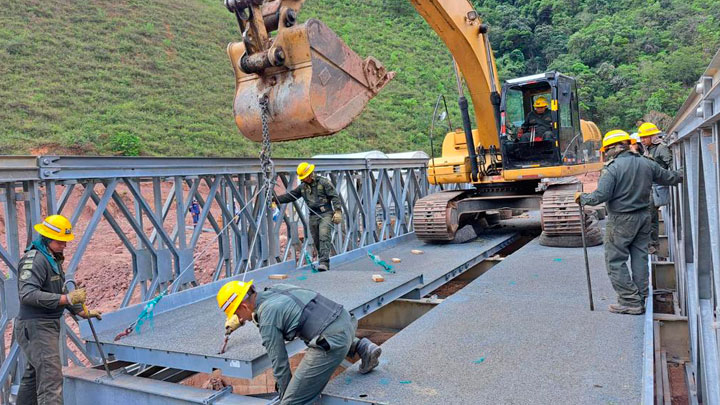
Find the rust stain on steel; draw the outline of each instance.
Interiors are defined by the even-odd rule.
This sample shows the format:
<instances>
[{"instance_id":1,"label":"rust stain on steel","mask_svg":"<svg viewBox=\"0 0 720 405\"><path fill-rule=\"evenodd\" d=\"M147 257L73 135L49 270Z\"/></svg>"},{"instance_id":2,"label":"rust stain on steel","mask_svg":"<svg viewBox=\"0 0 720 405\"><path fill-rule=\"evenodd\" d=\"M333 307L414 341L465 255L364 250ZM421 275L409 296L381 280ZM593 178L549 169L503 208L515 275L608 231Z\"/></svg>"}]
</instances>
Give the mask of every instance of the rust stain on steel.
<instances>
[{"instance_id":1,"label":"rust stain on steel","mask_svg":"<svg viewBox=\"0 0 720 405\"><path fill-rule=\"evenodd\" d=\"M303 24L280 30L274 40L273 46L282 48L286 58L283 66L265 69L261 75L244 73L238 64L245 51L245 46L240 42L230 44L227 49L236 77L236 87L233 111L236 123L242 134L253 141L261 141L262 129L258 97L268 94L270 112L269 127L272 141L282 141L329 135L344 129L361 113L369 101L394 77L395 73L389 71L375 58L369 57L364 60L348 47L333 31L320 21L312 19Z\"/></svg>"}]
</instances>

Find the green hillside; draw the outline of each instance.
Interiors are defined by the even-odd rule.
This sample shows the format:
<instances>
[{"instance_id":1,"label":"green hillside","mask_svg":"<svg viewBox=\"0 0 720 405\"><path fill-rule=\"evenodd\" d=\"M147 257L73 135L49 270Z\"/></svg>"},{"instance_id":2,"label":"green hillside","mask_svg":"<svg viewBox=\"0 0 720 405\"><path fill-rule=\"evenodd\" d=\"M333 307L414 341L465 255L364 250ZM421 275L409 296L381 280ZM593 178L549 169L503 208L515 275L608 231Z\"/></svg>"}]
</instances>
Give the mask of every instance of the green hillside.
<instances>
[{"instance_id":1,"label":"green hillside","mask_svg":"<svg viewBox=\"0 0 720 405\"><path fill-rule=\"evenodd\" d=\"M231 112L234 79L225 52L226 44L240 37L233 17L218 0L189 0L182 2L167 0L71 0L49 4L38 0L2 1L0 7L0 154L39 153L176 155L211 156L256 156L258 146L242 137L235 127ZM577 76L582 86L584 115L598 122L603 130L618 126L628 128L649 111L673 114L706 64L720 43L720 0L653 1L574 0L476 1L480 13L491 26L492 40L503 78L555 68ZM362 56L373 54L398 74L352 126L336 136L274 145L276 156L299 156L378 149L388 152L429 148L427 133L433 102L441 92L450 98L453 122L459 125L449 53L406 0L310 0L300 14L302 18L319 17Z\"/></svg>"}]
</instances>

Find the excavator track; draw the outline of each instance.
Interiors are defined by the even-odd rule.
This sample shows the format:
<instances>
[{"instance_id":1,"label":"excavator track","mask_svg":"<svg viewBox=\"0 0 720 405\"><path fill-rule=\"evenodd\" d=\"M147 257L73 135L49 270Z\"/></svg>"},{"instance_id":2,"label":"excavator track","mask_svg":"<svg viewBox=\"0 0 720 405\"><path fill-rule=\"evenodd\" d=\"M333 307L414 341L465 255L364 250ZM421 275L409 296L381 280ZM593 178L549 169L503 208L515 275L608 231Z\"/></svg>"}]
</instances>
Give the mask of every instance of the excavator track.
<instances>
[{"instance_id":1,"label":"excavator track","mask_svg":"<svg viewBox=\"0 0 720 405\"><path fill-rule=\"evenodd\" d=\"M541 220L543 232L550 236L580 235L582 230L581 227L581 221L580 206L574 200L574 195L575 191L562 189L554 190L551 188L543 193L541 213Z\"/></svg>"},{"instance_id":2,"label":"excavator track","mask_svg":"<svg viewBox=\"0 0 720 405\"><path fill-rule=\"evenodd\" d=\"M582 229L580 207L574 200L575 190L550 188L543 194L541 210L541 221L543 231L538 241L541 245L553 247L582 247ZM595 216L586 212L585 219L586 242L587 246L595 246L602 243L602 231Z\"/></svg>"},{"instance_id":3,"label":"excavator track","mask_svg":"<svg viewBox=\"0 0 720 405\"><path fill-rule=\"evenodd\" d=\"M446 191L432 194L418 200L414 206L413 215L413 225L416 235L420 240L429 241L452 241L459 226L456 203L466 191Z\"/></svg>"}]
</instances>

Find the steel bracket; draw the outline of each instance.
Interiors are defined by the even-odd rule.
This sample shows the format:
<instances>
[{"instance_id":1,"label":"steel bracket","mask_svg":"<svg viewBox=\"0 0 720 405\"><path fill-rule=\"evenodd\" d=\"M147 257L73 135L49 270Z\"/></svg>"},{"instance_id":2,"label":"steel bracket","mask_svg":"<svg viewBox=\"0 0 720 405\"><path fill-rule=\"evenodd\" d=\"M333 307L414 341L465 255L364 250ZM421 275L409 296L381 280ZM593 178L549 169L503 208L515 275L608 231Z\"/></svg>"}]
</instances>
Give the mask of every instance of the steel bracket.
<instances>
[{"instance_id":1,"label":"steel bracket","mask_svg":"<svg viewBox=\"0 0 720 405\"><path fill-rule=\"evenodd\" d=\"M232 384L212 394L205 399L201 402L205 405L213 404L216 401L222 397L233 392Z\"/></svg>"}]
</instances>

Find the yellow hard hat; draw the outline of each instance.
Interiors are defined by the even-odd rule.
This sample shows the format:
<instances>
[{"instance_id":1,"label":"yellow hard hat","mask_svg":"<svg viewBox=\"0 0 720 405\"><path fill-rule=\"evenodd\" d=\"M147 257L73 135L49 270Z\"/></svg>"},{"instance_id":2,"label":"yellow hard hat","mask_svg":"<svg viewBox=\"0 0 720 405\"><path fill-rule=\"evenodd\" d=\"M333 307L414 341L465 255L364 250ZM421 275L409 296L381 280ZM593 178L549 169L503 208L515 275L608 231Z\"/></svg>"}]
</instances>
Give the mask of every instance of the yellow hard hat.
<instances>
[{"instance_id":1,"label":"yellow hard hat","mask_svg":"<svg viewBox=\"0 0 720 405\"><path fill-rule=\"evenodd\" d=\"M661 133L661 132L657 127L655 124L648 122L641 124L638 130L638 134L641 138L655 135Z\"/></svg>"},{"instance_id":2,"label":"yellow hard hat","mask_svg":"<svg viewBox=\"0 0 720 405\"><path fill-rule=\"evenodd\" d=\"M68 242L74 239L74 235L72 232L72 224L68 219L61 215L50 215L44 219L42 223L34 225L34 229L41 235L53 240Z\"/></svg>"},{"instance_id":3,"label":"yellow hard hat","mask_svg":"<svg viewBox=\"0 0 720 405\"><path fill-rule=\"evenodd\" d=\"M242 302L253 283L253 279L248 282L231 281L223 285L217 294L218 307L224 311L228 319L232 317L235 313L235 312Z\"/></svg>"},{"instance_id":4,"label":"yellow hard hat","mask_svg":"<svg viewBox=\"0 0 720 405\"><path fill-rule=\"evenodd\" d=\"M544 107L548 107L548 102L546 98L542 96L540 97L538 97L534 102L533 107L536 108Z\"/></svg>"},{"instance_id":5,"label":"yellow hard hat","mask_svg":"<svg viewBox=\"0 0 720 405\"><path fill-rule=\"evenodd\" d=\"M636 144L636 140L632 138L628 133L622 130L613 130L606 133L603 139L601 150L601 152L605 152L608 146L610 146L620 142L626 141L630 141L631 144Z\"/></svg>"},{"instance_id":6,"label":"yellow hard hat","mask_svg":"<svg viewBox=\"0 0 720 405\"><path fill-rule=\"evenodd\" d=\"M300 180L302 180L309 176L314 170L315 166L314 164L311 164L307 162L303 162L298 165L297 170L297 174Z\"/></svg>"}]
</instances>

